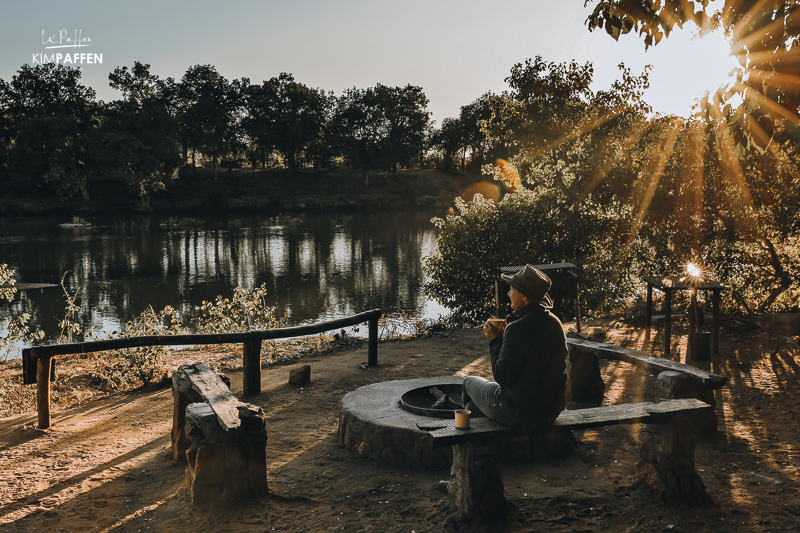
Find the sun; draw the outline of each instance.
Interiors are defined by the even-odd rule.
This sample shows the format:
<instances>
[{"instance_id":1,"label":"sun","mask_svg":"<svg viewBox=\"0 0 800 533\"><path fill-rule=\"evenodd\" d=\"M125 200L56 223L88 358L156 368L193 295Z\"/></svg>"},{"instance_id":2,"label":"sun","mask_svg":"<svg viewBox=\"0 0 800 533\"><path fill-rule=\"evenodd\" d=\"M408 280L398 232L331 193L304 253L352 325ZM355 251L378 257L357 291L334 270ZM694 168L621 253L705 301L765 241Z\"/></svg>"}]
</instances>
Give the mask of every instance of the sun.
<instances>
[{"instance_id":1,"label":"sun","mask_svg":"<svg viewBox=\"0 0 800 533\"><path fill-rule=\"evenodd\" d=\"M712 94L721 89L724 91L732 87L736 80L736 76L742 69L738 58L731 53L732 48L730 42L720 29L701 36L695 41L695 54L686 58L686 69L685 78L682 82L696 87L695 91L703 95Z\"/></svg>"},{"instance_id":2,"label":"sun","mask_svg":"<svg viewBox=\"0 0 800 533\"><path fill-rule=\"evenodd\" d=\"M669 99L672 104L668 112L686 117L698 109L698 105L706 95L712 96L720 89L724 92L735 85L737 74L741 72L742 68L737 57L731 54L731 44L722 31L718 30L693 35L690 31L675 31L657 46L652 48L646 53L648 62L653 64L653 73L651 77L651 85L660 84L669 88ZM739 104L733 101L734 106Z\"/></svg>"}]
</instances>

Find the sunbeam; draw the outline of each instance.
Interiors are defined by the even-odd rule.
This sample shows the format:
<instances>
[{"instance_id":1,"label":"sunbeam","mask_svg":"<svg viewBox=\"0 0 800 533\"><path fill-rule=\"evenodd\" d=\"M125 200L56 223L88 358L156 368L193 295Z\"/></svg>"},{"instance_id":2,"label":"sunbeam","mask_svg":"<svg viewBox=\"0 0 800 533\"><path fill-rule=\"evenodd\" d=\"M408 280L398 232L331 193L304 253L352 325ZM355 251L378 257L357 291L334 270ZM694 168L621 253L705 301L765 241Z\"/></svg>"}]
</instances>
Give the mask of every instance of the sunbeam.
<instances>
[{"instance_id":1,"label":"sunbeam","mask_svg":"<svg viewBox=\"0 0 800 533\"><path fill-rule=\"evenodd\" d=\"M580 191L573 204L573 210L577 209L600 184L605 179L608 174L635 146L646 132L652 127L648 122L639 127L633 132L627 136L625 141L619 149L619 157L615 158L608 158L604 164L594 173L582 191Z\"/></svg>"},{"instance_id":2,"label":"sunbeam","mask_svg":"<svg viewBox=\"0 0 800 533\"><path fill-rule=\"evenodd\" d=\"M637 211L636 216L628 231L625 245L620 255L616 271L620 272L626 262L631 249L640 231L662 176L667 163L672 154L680 126L680 120L676 118L672 120L662 148L653 157L657 161L651 161L653 168L648 180Z\"/></svg>"}]
</instances>

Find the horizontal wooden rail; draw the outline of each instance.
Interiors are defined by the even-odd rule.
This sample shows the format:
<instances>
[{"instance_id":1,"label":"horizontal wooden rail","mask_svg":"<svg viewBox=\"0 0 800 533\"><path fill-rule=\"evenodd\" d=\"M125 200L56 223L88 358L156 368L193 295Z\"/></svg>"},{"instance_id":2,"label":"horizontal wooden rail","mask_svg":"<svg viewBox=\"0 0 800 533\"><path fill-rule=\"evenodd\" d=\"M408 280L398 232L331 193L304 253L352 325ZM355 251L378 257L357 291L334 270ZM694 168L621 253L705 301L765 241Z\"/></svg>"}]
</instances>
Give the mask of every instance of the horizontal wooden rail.
<instances>
[{"instance_id":1,"label":"horizontal wooden rail","mask_svg":"<svg viewBox=\"0 0 800 533\"><path fill-rule=\"evenodd\" d=\"M43 429L50 428L50 383L54 357L59 355L78 354L120 349L150 346L199 345L237 343L243 343L243 395L252 395L261 393L261 341L310 335L352 326L365 322L369 322L368 351L368 365L373 366L377 364L378 322L382 314L381 309L374 309L351 316L313 324L273 329L231 333L140 336L78 343L37 346L23 349L23 371L25 384L32 383L28 376L34 374L37 387L38 428ZM27 366L35 362L35 371Z\"/></svg>"}]
</instances>

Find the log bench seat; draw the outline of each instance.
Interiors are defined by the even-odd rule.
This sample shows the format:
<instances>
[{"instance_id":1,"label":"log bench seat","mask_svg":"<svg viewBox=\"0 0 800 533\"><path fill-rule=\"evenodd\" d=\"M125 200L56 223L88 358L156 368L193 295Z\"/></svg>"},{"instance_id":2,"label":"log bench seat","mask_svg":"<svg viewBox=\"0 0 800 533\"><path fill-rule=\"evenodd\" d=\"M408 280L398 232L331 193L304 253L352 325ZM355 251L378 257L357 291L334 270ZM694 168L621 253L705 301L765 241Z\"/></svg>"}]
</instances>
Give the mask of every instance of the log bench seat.
<instances>
[{"instance_id":1,"label":"log bench seat","mask_svg":"<svg viewBox=\"0 0 800 533\"><path fill-rule=\"evenodd\" d=\"M692 418L696 431L715 431L719 428L715 412L716 402L714 391L724 386L728 382L728 377L693 366L650 354L639 350L585 340L580 338L568 337L567 342L568 350L569 376L568 397L573 405L592 406L601 404L604 397L605 387L600 370L600 359L624 362L655 376L655 390L651 392L653 400L658 401L680 398L695 398L710 405L713 409L693 414Z\"/></svg>"},{"instance_id":2,"label":"log bench seat","mask_svg":"<svg viewBox=\"0 0 800 533\"><path fill-rule=\"evenodd\" d=\"M501 514L505 508L500 442L505 437L535 433L593 428L617 424L642 423L640 457L635 466L635 481L645 483L657 490L666 498L677 498L687 501L707 500L705 485L696 472L694 464L695 438L689 415L712 410L709 404L693 398L664 400L660 402L624 404L563 411L550 428L531 429L507 426L483 417L472 418L470 429L457 429L453 420L437 420L427 432L428 444L432 449L453 446L453 459L448 490L451 501L466 517L491 518Z\"/></svg>"},{"instance_id":3,"label":"log bench seat","mask_svg":"<svg viewBox=\"0 0 800 533\"><path fill-rule=\"evenodd\" d=\"M176 461L187 463L186 480L194 504L205 506L227 502L267 492L266 451L267 436L265 425L266 416L261 408L238 400L230 391L228 378L223 374L214 373L204 362L181 366L173 375L174 411L173 415L172 448Z\"/></svg>"}]
</instances>

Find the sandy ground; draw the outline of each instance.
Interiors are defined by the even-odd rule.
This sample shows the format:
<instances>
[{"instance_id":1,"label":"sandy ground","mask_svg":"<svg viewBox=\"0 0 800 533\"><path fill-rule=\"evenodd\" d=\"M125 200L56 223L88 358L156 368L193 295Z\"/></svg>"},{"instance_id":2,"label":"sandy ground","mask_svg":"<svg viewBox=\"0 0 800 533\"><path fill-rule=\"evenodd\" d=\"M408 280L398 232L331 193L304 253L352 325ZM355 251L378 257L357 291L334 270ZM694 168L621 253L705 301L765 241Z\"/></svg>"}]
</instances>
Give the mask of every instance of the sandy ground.
<instances>
[{"instance_id":1,"label":"sandy ground","mask_svg":"<svg viewBox=\"0 0 800 533\"><path fill-rule=\"evenodd\" d=\"M800 514L798 455L800 436L796 421L800 403L798 350L786 349L772 356L772 343L760 331L737 335L723 331L720 350L710 368L730 377L730 384L717 393L720 432L699 437L695 462L712 502L697 505L663 502L646 487L633 487L633 468L638 452L638 427L622 426L576 432L578 447L565 458L510 464L503 470L509 509L506 520L494 524L460 523L437 484L448 477L448 469L401 468L362 458L337 443L338 408L342 395L363 385L386 380L470 373L488 376L487 347L479 329L446 332L426 339L380 343L378 368L361 369L367 358L365 346L300 359L312 367L312 383L302 388L286 384L291 364L263 368L263 394L245 399L264 408L268 418L268 496L206 511L193 507L184 484L184 467L173 460L170 451L172 396L167 387L114 396L55 413L52 430L35 430L35 412L0 419L0 532L89 531L221 531L362 531L366 532L535 531L797 531ZM604 364L608 403L646 399L652 380L624 363ZM641 328L609 324L587 328L608 341L646 350ZM241 394L241 371L229 371L234 393ZM685 352L678 327L672 344ZM202 359L197 351L185 357ZM204 354L212 362L219 355Z\"/></svg>"}]
</instances>

